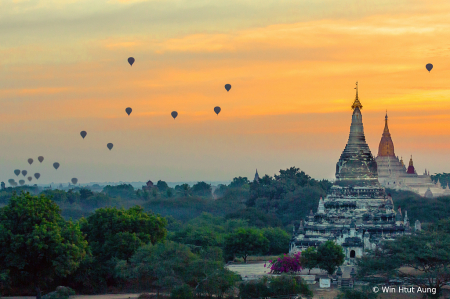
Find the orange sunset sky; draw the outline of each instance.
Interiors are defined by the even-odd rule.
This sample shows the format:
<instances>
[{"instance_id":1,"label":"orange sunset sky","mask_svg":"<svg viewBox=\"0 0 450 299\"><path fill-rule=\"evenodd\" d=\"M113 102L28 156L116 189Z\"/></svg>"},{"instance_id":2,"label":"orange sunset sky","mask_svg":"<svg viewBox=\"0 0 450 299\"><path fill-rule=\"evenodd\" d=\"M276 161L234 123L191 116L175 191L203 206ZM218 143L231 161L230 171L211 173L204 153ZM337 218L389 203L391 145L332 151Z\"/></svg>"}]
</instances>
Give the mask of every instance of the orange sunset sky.
<instances>
[{"instance_id":1,"label":"orange sunset sky","mask_svg":"<svg viewBox=\"0 0 450 299\"><path fill-rule=\"evenodd\" d=\"M256 167L260 174L272 174L294 165L317 179L334 179L335 166L348 139L356 81L358 81L366 139L372 152L376 156L383 129L386 108L396 154L407 162L412 154L417 173L422 174L426 167L431 173L450 172L450 0L402 0L151 0L0 0L0 85L1 181L24 179L13 174L14 169L27 170L29 174L40 173L39 184L66 183L76 176L80 183L112 181L211 181L230 180L238 175L253 178ZM126 60L131 55L137 60L131 67ZM175 120L169 115L174 109L180 113ZM425 68L427 62L435 65L430 73ZM53 161L62 164L57 171L52 168ZM212 110L219 105L222 110L218 116ZM79 134L83 129L88 132L84 141ZM39 155L46 157L42 165L36 160ZM126 106L134 109L129 117L125 112ZM227 82L233 86L228 93L224 87ZM115 146L110 152L105 145L110 142ZM30 166L27 162L28 157L36 161Z\"/></svg>"}]
</instances>

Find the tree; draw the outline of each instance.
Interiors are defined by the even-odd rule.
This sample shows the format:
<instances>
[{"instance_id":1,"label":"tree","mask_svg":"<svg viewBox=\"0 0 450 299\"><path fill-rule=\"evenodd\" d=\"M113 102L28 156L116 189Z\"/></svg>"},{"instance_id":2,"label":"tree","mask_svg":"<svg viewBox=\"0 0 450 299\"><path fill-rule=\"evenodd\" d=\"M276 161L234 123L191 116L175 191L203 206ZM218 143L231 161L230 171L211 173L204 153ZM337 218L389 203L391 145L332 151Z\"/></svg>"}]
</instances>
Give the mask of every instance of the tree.
<instances>
[{"instance_id":1,"label":"tree","mask_svg":"<svg viewBox=\"0 0 450 299\"><path fill-rule=\"evenodd\" d=\"M136 197L136 193L133 186L130 184L121 184L116 186L112 186L108 185L104 187L102 192L112 197L120 197L126 199L133 199Z\"/></svg>"},{"instance_id":2,"label":"tree","mask_svg":"<svg viewBox=\"0 0 450 299\"><path fill-rule=\"evenodd\" d=\"M262 228L263 234L269 241L269 250L267 254L270 255L276 255L287 252L289 248L289 244L291 238L287 232L280 228L264 228L263 230Z\"/></svg>"},{"instance_id":3,"label":"tree","mask_svg":"<svg viewBox=\"0 0 450 299\"><path fill-rule=\"evenodd\" d=\"M309 269L309 274L310 272L310 270L317 267L318 263L318 257L317 250L315 247L311 246L312 247L308 247L306 250L302 251L301 259L301 263L304 268Z\"/></svg>"},{"instance_id":4,"label":"tree","mask_svg":"<svg viewBox=\"0 0 450 299\"><path fill-rule=\"evenodd\" d=\"M313 293L308 286L301 278L292 276L283 273L280 277L273 277L269 278L265 277L256 281L245 282L239 285L239 291L241 299L264 298L276 296L281 296L292 295L293 298L300 294L308 297L312 297Z\"/></svg>"},{"instance_id":5,"label":"tree","mask_svg":"<svg viewBox=\"0 0 450 299\"><path fill-rule=\"evenodd\" d=\"M198 196L200 196L211 197L212 193L212 189L210 184L206 184L208 183L201 181L203 182L198 182L192 186L192 193Z\"/></svg>"},{"instance_id":6,"label":"tree","mask_svg":"<svg viewBox=\"0 0 450 299\"><path fill-rule=\"evenodd\" d=\"M248 256L252 254L261 254L266 252L269 248L269 240L265 238L261 231L254 229L239 228L235 233L228 234L225 239L225 250L228 254L241 257L243 257L245 264Z\"/></svg>"},{"instance_id":7,"label":"tree","mask_svg":"<svg viewBox=\"0 0 450 299\"><path fill-rule=\"evenodd\" d=\"M330 275L334 273L338 267L342 265L345 259L345 255L342 247L336 244L332 241L328 241L319 245L317 252L318 260L318 266L319 268L327 271Z\"/></svg>"},{"instance_id":8,"label":"tree","mask_svg":"<svg viewBox=\"0 0 450 299\"><path fill-rule=\"evenodd\" d=\"M161 180L158 180L157 184L156 185L160 192L164 192L165 191L169 188L166 182Z\"/></svg>"},{"instance_id":9,"label":"tree","mask_svg":"<svg viewBox=\"0 0 450 299\"><path fill-rule=\"evenodd\" d=\"M269 261L270 265L269 264L271 271L269 272L274 274L289 273L296 273L302 270L301 257L301 253L299 252L292 256L288 256L285 253L283 257L279 257L277 260L273 261Z\"/></svg>"},{"instance_id":10,"label":"tree","mask_svg":"<svg viewBox=\"0 0 450 299\"><path fill-rule=\"evenodd\" d=\"M240 177L235 177L229 185L230 188L240 188L244 186L244 185L248 185L250 183L247 177L242 177L238 176Z\"/></svg>"},{"instance_id":11,"label":"tree","mask_svg":"<svg viewBox=\"0 0 450 299\"><path fill-rule=\"evenodd\" d=\"M441 297L442 287L450 281L450 235L442 229L433 231L425 231L412 235L405 235L392 241L386 241L380 244L377 250L368 253L365 258L358 263L362 270L358 270L358 275L363 275L370 277L382 276L387 280L391 277L397 277L405 281L423 288L435 288L436 294L427 293L427 296L437 298ZM445 223L442 223L442 227L445 227Z\"/></svg>"},{"instance_id":12,"label":"tree","mask_svg":"<svg viewBox=\"0 0 450 299\"><path fill-rule=\"evenodd\" d=\"M114 208L102 208L98 209L89 218L80 218L81 229L86 236L92 256L85 260L79 269L75 272L71 278L70 283L75 283L74 288L83 289L93 291L102 291L106 289L108 285L114 285L118 283L113 271L117 260L120 259L129 260L141 245L150 243L155 244L161 241L165 238L167 231L165 227L167 223L166 219L150 212L146 213L141 207L136 206L127 210Z\"/></svg>"},{"instance_id":13,"label":"tree","mask_svg":"<svg viewBox=\"0 0 450 299\"><path fill-rule=\"evenodd\" d=\"M117 263L115 272L118 277L129 279L137 279L150 285L156 286L158 290L158 297L160 288L166 288L171 289L182 284L191 278L188 270L193 262L199 257L192 253L189 248L185 245L169 241L165 241L154 245L145 245L139 248L131 258L129 262L121 261Z\"/></svg>"},{"instance_id":14,"label":"tree","mask_svg":"<svg viewBox=\"0 0 450 299\"><path fill-rule=\"evenodd\" d=\"M43 195L39 196L32 196L28 193L12 196L8 205L0 209L0 256L0 265L9 272L9 278L15 283L23 284L24 281L31 282L36 288L36 298L41 299L41 287L56 277L65 277L76 269L85 256L88 245L82 234L78 225L70 221L65 221L60 214L60 209L56 204Z\"/></svg>"},{"instance_id":15,"label":"tree","mask_svg":"<svg viewBox=\"0 0 450 299\"><path fill-rule=\"evenodd\" d=\"M90 190L86 188L81 188L79 192L80 192L80 199L81 201L85 201L88 198L94 195L94 193Z\"/></svg>"},{"instance_id":16,"label":"tree","mask_svg":"<svg viewBox=\"0 0 450 299\"><path fill-rule=\"evenodd\" d=\"M138 247L137 243L150 243L155 244L165 238L167 231L165 227L167 224L167 220L159 215L144 212L143 208L136 206L127 210L114 208L101 208L96 210L94 214L81 221L82 225L80 229L84 232L92 250L93 255L104 260L108 260L113 257L126 259L130 258ZM119 234L130 242L120 242L117 236ZM115 246L111 245L117 242L121 243Z\"/></svg>"}]
</instances>

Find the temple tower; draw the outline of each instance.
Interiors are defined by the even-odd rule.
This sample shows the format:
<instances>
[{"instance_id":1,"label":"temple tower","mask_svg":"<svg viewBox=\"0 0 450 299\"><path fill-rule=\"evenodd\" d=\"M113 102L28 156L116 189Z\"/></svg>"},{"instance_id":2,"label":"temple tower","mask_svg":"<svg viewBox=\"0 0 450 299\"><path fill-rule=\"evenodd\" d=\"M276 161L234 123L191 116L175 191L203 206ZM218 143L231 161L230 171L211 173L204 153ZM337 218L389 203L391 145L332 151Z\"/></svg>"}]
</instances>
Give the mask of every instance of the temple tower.
<instances>
[{"instance_id":1,"label":"temple tower","mask_svg":"<svg viewBox=\"0 0 450 299\"><path fill-rule=\"evenodd\" d=\"M358 86L356 82L356 96L353 104L351 107L353 110L352 120L348 142L336 165L336 184L342 186L379 186L377 170L377 164L366 142L365 138L361 111L362 105L358 97Z\"/></svg>"}]
</instances>

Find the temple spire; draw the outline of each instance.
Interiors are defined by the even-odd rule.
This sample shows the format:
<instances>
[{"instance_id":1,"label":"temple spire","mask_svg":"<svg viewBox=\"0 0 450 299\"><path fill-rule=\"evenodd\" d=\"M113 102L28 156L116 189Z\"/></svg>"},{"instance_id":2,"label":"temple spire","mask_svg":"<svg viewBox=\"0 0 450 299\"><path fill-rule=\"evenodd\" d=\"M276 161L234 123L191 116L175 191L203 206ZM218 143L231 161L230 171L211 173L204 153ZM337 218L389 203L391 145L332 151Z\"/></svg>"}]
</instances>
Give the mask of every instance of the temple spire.
<instances>
[{"instance_id":1,"label":"temple spire","mask_svg":"<svg viewBox=\"0 0 450 299\"><path fill-rule=\"evenodd\" d=\"M355 86L356 91L356 95L355 100L352 106L351 107L353 110L358 107L359 109L363 109L361 108L363 107L359 100L358 95L358 82L356 82L356 88Z\"/></svg>"}]
</instances>

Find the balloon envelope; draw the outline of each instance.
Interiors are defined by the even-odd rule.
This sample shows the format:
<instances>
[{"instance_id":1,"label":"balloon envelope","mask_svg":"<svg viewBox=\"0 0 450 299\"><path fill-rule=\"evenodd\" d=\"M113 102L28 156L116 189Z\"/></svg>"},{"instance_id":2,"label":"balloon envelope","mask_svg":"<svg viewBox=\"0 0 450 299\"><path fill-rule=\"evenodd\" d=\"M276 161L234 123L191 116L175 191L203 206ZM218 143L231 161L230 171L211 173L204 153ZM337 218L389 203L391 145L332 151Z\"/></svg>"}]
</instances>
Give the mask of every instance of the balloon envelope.
<instances>
[{"instance_id":1,"label":"balloon envelope","mask_svg":"<svg viewBox=\"0 0 450 299\"><path fill-rule=\"evenodd\" d=\"M26 184L25 183L25 180L19 180L19 184L22 185Z\"/></svg>"},{"instance_id":2,"label":"balloon envelope","mask_svg":"<svg viewBox=\"0 0 450 299\"><path fill-rule=\"evenodd\" d=\"M129 57L128 59L128 63L129 63L131 67L132 65L135 61L136 60L132 57Z\"/></svg>"},{"instance_id":3,"label":"balloon envelope","mask_svg":"<svg viewBox=\"0 0 450 299\"><path fill-rule=\"evenodd\" d=\"M73 184L77 184L78 180L77 178L72 178L71 181Z\"/></svg>"},{"instance_id":4,"label":"balloon envelope","mask_svg":"<svg viewBox=\"0 0 450 299\"><path fill-rule=\"evenodd\" d=\"M14 169L14 173L17 175L15 176L19 176L20 172L20 171L21 170L17 169L15 171Z\"/></svg>"},{"instance_id":5,"label":"balloon envelope","mask_svg":"<svg viewBox=\"0 0 450 299\"><path fill-rule=\"evenodd\" d=\"M28 162L30 165L33 163L33 159L31 158L30 159L29 157Z\"/></svg>"},{"instance_id":6,"label":"balloon envelope","mask_svg":"<svg viewBox=\"0 0 450 299\"><path fill-rule=\"evenodd\" d=\"M36 179L39 179L40 175L39 173L35 173L34 175Z\"/></svg>"},{"instance_id":7,"label":"balloon envelope","mask_svg":"<svg viewBox=\"0 0 450 299\"><path fill-rule=\"evenodd\" d=\"M430 72L433 67L433 65L429 63L429 64L426 65L426 69Z\"/></svg>"},{"instance_id":8,"label":"balloon envelope","mask_svg":"<svg viewBox=\"0 0 450 299\"><path fill-rule=\"evenodd\" d=\"M16 180L12 179L9 179L8 181L12 186L12 183Z\"/></svg>"},{"instance_id":9,"label":"balloon envelope","mask_svg":"<svg viewBox=\"0 0 450 299\"><path fill-rule=\"evenodd\" d=\"M126 112L129 116L131 114L132 110L133 109L129 107L125 109Z\"/></svg>"},{"instance_id":10,"label":"balloon envelope","mask_svg":"<svg viewBox=\"0 0 450 299\"><path fill-rule=\"evenodd\" d=\"M80 134L83 139L84 139L87 134L87 132L85 131L81 131Z\"/></svg>"},{"instance_id":11,"label":"balloon envelope","mask_svg":"<svg viewBox=\"0 0 450 299\"><path fill-rule=\"evenodd\" d=\"M225 87L225 88L227 91L227 92L231 89L231 85L230 84L226 84Z\"/></svg>"},{"instance_id":12,"label":"balloon envelope","mask_svg":"<svg viewBox=\"0 0 450 299\"><path fill-rule=\"evenodd\" d=\"M58 169L60 165L58 162L54 162L56 163L53 163L53 167L56 169Z\"/></svg>"},{"instance_id":13,"label":"balloon envelope","mask_svg":"<svg viewBox=\"0 0 450 299\"><path fill-rule=\"evenodd\" d=\"M12 185L15 187L18 185L17 182L13 182Z\"/></svg>"},{"instance_id":14,"label":"balloon envelope","mask_svg":"<svg viewBox=\"0 0 450 299\"><path fill-rule=\"evenodd\" d=\"M38 159L41 164L44 159L44 157L43 156L39 156Z\"/></svg>"},{"instance_id":15,"label":"balloon envelope","mask_svg":"<svg viewBox=\"0 0 450 299\"><path fill-rule=\"evenodd\" d=\"M174 110L171 114L174 119L178 116L178 113L175 111Z\"/></svg>"},{"instance_id":16,"label":"balloon envelope","mask_svg":"<svg viewBox=\"0 0 450 299\"><path fill-rule=\"evenodd\" d=\"M32 179L32 177L30 175L27 179L29 180L27 181L31 181Z\"/></svg>"},{"instance_id":17,"label":"balloon envelope","mask_svg":"<svg viewBox=\"0 0 450 299\"><path fill-rule=\"evenodd\" d=\"M214 109L215 113L218 115L220 113L221 109L220 107L216 106Z\"/></svg>"},{"instance_id":18,"label":"balloon envelope","mask_svg":"<svg viewBox=\"0 0 450 299\"><path fill-rule=\"evenodd\" d=\"M27 175L27 171L26 170L22 170L22 175L25 176Z\"/></svg>"},{"instance_id":19,"label":"balloon envelope","mask_svg":"<svg viewBox=\"0 0 450 299\"><path fill-rule=\"evenodd\" d=\"M107 146L110 151L113 147L113 144L112 143L108 143Z\"/></svg>"}]
</instances>

